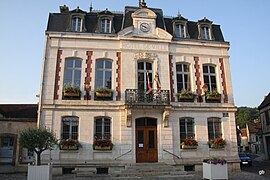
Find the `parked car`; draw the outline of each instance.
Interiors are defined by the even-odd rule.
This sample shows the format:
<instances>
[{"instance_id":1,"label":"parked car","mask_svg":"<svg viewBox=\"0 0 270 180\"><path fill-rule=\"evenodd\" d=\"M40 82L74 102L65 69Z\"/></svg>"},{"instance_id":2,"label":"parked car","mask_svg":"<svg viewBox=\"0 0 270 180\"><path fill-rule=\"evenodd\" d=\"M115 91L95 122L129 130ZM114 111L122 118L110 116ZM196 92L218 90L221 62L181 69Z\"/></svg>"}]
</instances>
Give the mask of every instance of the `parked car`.
<instances>
[{"instance_id":1,"label":"parked car","mask_svg":"<svg viewBox=\"0 0 270 180\"><path fill-rule=\"evenodd\" d=\"M251 157L247 155L247 154L243 152L239 152L239 157L241 161L241 165L247 165L252 166L252 161Z\"/></svg>"}]
</instances>

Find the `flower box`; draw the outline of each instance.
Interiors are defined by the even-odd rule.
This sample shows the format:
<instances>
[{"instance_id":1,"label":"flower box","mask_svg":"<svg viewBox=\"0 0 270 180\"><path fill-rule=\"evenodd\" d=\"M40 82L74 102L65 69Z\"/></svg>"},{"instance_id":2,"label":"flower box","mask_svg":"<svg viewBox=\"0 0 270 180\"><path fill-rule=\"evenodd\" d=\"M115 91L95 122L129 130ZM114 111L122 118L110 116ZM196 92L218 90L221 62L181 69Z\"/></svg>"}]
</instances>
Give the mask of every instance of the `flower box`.
<instances>
[{"instance_id":1,"label":"flower box","mask_svg":"<svg viewBox=\"0 0 270 180\"><path fill-rule=\"evenodd\" d=\"M186 145L181 145L181 149L197 149L197 146L193 145L194 146Z\"/></svg>"},{"instance_id":2,"label":"flower box","mask_svg":"<svg viewBox=\"0 0 270 180\"><path fill-rule=\"evenodd\" d=\"M60 145L60 149L63 150L78 150L78 146L77 145L73 146Z\"/></svg>"},{"instance_id":3,"label":"flower box","mask_svg":"<svg viewBox=\"0 0 270 180\"><path fill-rule=\"evenodd\" d=\"M228 180L228 170L227 163L223 164L215 164L203 162L203 179L210 179L208 180L216 179L226 179Z\"/></svg>"},{"instance_id":4,"label":"flower box","mask_svg":"<svg viewBox=\"0 0 270 180\"><path fill-rule=\"evenodd\" d=\"M218 145L212 144L211 143L210 148L215 149L224 149L225 145Z\"/></svg>"},{"instance_id":5,"label":"flower box","mask_svg":"<svg viewBox=\"0 0 270 180\"><path fill-rule=\"evenodd\" d=\"M226 143L226 141L222 138L215 138L217 139L210 140L208 143L210 148L217 149L223 149L225 147Z\"/></svg>"},{"instance_id":6,"label":"flower box","mask_svg":"<svg viewBox=\"0 0 270 180\"><path fill-rule=\"evenodd\" d=\"M180 102L194 102L194 97L195 99L196 94L187 90L182 89L180 93L177 93L179 103Z\"/></svg>"},{"instance_id":7,"label":"flower box","mask_svg":"<svg viewBox=\"0 0 270 180\"><path fill-rule=\"evenodd\" d=\"M79 97L80 96L80 92L65 92L64 90L64 96L67 97Z\"/></svg>"},{"instance_id":8,"label":"flower box","mask_svg":"<svg viewBox=\"0 0 270 180\"><path fill-rule=\"evenodd\" d=\"M99 146L94 146L94 150L108 151L113 149L112 148L111 146L103 146L105 147Z\"/></svg>"},{"instance_id":9,"label":"flower box","mask_svg":"<svg viewBox=\"0 0 270 180\"><path fill-rule=\"evenodd\" d=\"M105 92L107 93L103 92L95 92L96 97L107 98L111 98L112 96L112 92Z\"/></svg>"}]
</instances>

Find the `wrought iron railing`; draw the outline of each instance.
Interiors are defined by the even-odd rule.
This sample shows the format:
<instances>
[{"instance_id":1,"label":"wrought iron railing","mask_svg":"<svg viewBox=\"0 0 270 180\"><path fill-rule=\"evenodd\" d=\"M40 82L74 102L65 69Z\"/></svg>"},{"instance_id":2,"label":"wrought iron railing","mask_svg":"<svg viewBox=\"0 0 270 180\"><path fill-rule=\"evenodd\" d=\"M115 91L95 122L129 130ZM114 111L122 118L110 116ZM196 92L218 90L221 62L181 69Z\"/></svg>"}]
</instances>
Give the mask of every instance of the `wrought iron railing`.
<instances>
[{"instance_id":1,"label":"wrought iron railing","mask_svg":"<svg viewBox=\"0 0 270 180\"><path fill-rule=\"evenodd\" d=\"M170 103L169 94L169 90L153 90L150 92L144 91L146 90L130 89L126 89L125 94L125 99L126 105L169 105Z\"/></svg>"}]
</instances>

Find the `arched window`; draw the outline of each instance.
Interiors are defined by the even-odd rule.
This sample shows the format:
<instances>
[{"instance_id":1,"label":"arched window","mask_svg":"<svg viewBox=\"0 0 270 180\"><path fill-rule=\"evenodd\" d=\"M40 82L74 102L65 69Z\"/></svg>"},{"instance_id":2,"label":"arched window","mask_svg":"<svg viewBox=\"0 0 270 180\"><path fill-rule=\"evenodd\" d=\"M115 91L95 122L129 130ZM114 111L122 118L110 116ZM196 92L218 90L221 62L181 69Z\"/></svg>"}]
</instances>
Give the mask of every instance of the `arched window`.
<instances>
[{"instance_id":1,"label":"arched window","mask_svg":"<svg viewBox=\"0 0 270 180\"><path fill-rule=\"evenodd\" d=\"M66 116L68 117L63 117L62 120L62 131L61 138L64 139L69 139L78 140L78 132L79 118L75 116Z\"/></svg>"},{"instance_id":2,"label":"arched window","mask_svg":"<svg viewBox=\"0 0 270 180\"><path fill-rule=\"evenodd\" d=\"M76 17L78 16L72 18L72 31L79 32L83 31L82 30L82 18L80 17Z\"/></svg>"},{"instance_id":3,"label":"arched window","mask_svg":"<svg viewBox=\"0 0 270 180\"><path fill-rule=\"evenodd\" d=\"M112 87L112 61L110 60L105 59L101 59L96 61L96 68L95 85L95 89L97 89L105 87L109 89L113 88Z\"/></svg>"},{"instance_id":4,"label":"arched window","mask_svg":"<svg viewBox=\"0 0 270 180\"><path fill-rule=\"evenodd\" d=\"M106 18L105 18L101 20L101 32L104 33L111 33L111 20Z\"/></svg>"},{"instance_id":5,"label":"arched window","mask_svg":"<svg viewBox=\"0 0 270 180\"><path fill-rule=\"evenodd\" d=\"M194 119L189 117L184 117L186 118L180 118L179 123L180 129L179 127L180 131L180 141L182 142L187 139L193 139L195 138L194 127Z\"/></svg>"},{"instance_id":6,"label":"arched window","mask_svg":"<svg viewBox=\"0 0 270 180\"><path fill-rule=\"evenodd\" d=\"M79 87L80 87L81 81L81 71L82 61L79 59L66 59L65 64L64 74L64 78L63 82L64 86Z\"/></svg>"},{"instance_id":7,"label":"arched window","mask_svg":"<svg viewBox=\"0 0 270 180\"><path fill-rule=\"evenodd\" d=\"M214 117L210 118L209 117L207 121L208 123L208 138L209 140L213 140L217 138L221 138L222 137L221 122L220 118Z\"/></svg>"},{"instance_id":8,"label":"arched window","mask_svg":"<svg viewBox=\"0 0 270 180\"><path fill-rule=\"evenodd\" d=\"M95 129L94 140L111 140L111 118L107 117L95 117Z\"/></svg>"},{"instance_id":9,"label":"arched window","mask_svg":"<svg viewBox=\"0 0 270 180\"><path fill-rule=\"evenodd\" d=\"M185 25L183 24L176 24L175 27L175 33L176 37L183 38L187 37L186 36L185 29Z\"/></svg>"},{"instance_id":10,"label":"arched window","mask_svg":"<svg viewBox=\"0 0 270 180\"><path fill-rule=\"evenodd\" d=\"M190 74L189 65L184 63L178 63L180 64L176 64L177 83L177 92L181 92L182 89L189 91L191 90L190 83Z\"/></svg>"},{"instance_id":11,"label":"arched window","mask_svg":"<svg viewBox=\"0 0 270 180\"><path fill-rule=\"evenodd\" d=\"M203 65L203 69L204 81L204 85L205 83L208 87L208 89L211 93L212 92L217 89L216 75L215 70L215 66L213 65Z\"/></svg>"},{"instance_id":12,"label":"arched window","mask_svg":"<svg viewBox=\"0 0 270 180\"><path fill-rule=\"evenodd\" d=\"M153 88L153 75L152 64L151 62L141 61L137 63L137 73L138 77L137 81L138 89L141 90L147 90L147 91L151 88Z\"/></svg>"}]
</instances>

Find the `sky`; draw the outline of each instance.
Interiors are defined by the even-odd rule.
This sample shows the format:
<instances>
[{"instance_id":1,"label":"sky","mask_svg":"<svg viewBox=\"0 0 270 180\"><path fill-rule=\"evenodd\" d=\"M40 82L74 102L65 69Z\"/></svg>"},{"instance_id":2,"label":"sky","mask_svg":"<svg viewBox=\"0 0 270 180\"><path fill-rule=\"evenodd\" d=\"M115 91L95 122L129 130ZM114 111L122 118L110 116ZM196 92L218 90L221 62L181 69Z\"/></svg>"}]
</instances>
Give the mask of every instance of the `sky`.
<instances>
[{"instance_id":1,"label":"sky","mask_svg":"<svg viewBox=\"0 0 270 180\"><path fill-rule=\"evenodd\" d=\"M230 57L230 65L233 84L233 91L236 106L258 107L265 97L270 91L270 58L269 54L270 48L270 12L269 10L270 4L269 0L174 0L145 0L148 7L163 9L163 14L167 16L176 16L179 11L181 15L191 21L197 21L206 17L214 23L220 25L225 39L231 46L229 51ZM0 104L9 104L14 103L18 104L37 103L39 99L35 96L40 93L40 83L42 70L42 62L44 57L45 35L49 13L59 12L59 6L66 4L70 9L74 9L78 6L85 11L89 11L89 7L92 1L94 10L104 10L107 8L112 11L123 11L125 6L138 6L138 0L37 0L0 0L0 15L1 19L0 34Z\"/></svg>"}]
</instances>

